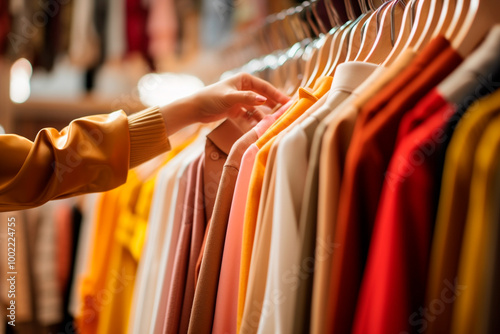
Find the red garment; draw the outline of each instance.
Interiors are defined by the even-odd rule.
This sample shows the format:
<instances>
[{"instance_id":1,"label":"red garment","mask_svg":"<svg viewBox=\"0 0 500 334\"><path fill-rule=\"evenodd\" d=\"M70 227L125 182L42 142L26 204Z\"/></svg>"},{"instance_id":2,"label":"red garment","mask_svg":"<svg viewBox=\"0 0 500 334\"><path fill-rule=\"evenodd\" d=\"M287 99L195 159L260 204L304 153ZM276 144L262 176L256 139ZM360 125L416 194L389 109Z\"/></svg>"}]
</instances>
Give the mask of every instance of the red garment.
<instances>
[{"instance_id":1,"label":"red garment","mask_svg":"<svg viewBox=\"0 0 500 334\"><path fill-rule=\"evenodd\" d=\"M0 4L0 54L4 53L6 48L8 39L8 35L10 31L10 23L9 6L9 2L7 1L2 1Z\"/></svg>"},{"instance_id":2,"label":"red garment","mask_svg":"<svg viewBox=\"0 0 500 334\"><path fill-rule=\"evenodd\" d=\"M446 147L451 134L446 125L449 117L453 115L454 107L446 102L437 91L434 90L404 117L399 128L398 144L387 171L378 209L361 289L359 295L354 324L353 333L399 333L403 331L411 332L411 314L424 305L426 280L431 239L439 197L440 182L443 166Z\"/></svg>"},{"instance_id":3,"label":"red garment","mask_svg":"<svg viewBox=\"0 0 500 334\"><path fill-rule=\"evenodd\" d=\"M342 183L335 237L336 250L333 255L332 264L332 283L330 289L326 325L327 332L346 333L351 331L357 299L367 255L380 194L384 179L384 174L390 160L396 140L396 130L405 112L411 108L458 65L461 59L451 47L448 41L442 37L437 37L415 58L411 65L364 107L356 124L351 143L347 155Z\"/></svg>"},{"instance_id":4,"label":"red garment","mask_svg":"<svg viewBox=\"0 0 500 334\"><path fill-rule=\"evenodd\" d=\"M127 51L128 55L137 52L143 55L148 60L150 60L148 49L149 41L147 31L148 8L144 5L142 0L126 0L126 31Z\"/></svg>"}]
</instances>

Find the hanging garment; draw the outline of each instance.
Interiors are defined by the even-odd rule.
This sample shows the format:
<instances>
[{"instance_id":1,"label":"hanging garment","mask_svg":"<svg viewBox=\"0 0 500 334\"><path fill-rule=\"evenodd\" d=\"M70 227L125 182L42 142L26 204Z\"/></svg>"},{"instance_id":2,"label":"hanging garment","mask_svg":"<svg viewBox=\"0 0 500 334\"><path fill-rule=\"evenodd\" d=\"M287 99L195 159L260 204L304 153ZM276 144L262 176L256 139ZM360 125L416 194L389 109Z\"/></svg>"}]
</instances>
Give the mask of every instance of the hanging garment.
<instances>
[{"instance_id":1,"label":"hanging garment","mask_svg":"<svg viewBox=\"0 0 500 334\"><path fill-rule=\"evenodd\" d=\"M214 207L212 217L207 231L206 240L201 259L198 281L193 300L193 306L189 326L189 332L199 333L204 332L210 332L212 327L213 321L219 276L221 268L224 242L234 190L242 156L247 148L259 138L254 128L249 131L236 141L232 146L222 170L220 182L215 199ZM277 110L274 114L266 116L256 127L265 124L270 124L283 113ZM284 111L285 107L280 108Z\"/></svg>"},{"instance_id":2,"label":"hanging garment","mask_svg":"<svg viewBox=\"0 0 500 334\"><path fill-rule=\"evenodd\" d=\"M409 315L423 303L428 253L439 192L439 186L446 145L452 133L446 129L447 122L452 115L453 107L447 105L445 100L437 93L433 91L405 116L399 128L399 142L387 170L374 227L368 258L359 297L353 331L357 333L371 332L376 333L392 332L396 330L410 330ZM390 320L378 312L381 306L394 308ZM365 328L369 320L373 321L370 329ZM404 126L409 123L416 123L411 126Z\"/></svg>"},{"instance_id":3,"label":"hanging garment","mask_svg":"<svg viewBox=\"0 0 500 334\"><path fill-rule=\"evenodd\" d=\"M475 155L468 212L461 252L458 272L456 293L460 292L460 296L456 299L453 310L451 330L457 333L467 333L471 331L482 333L487 333L489 329L488 316L484 317L485 312L489 312L484 306L488 306L491 293L491 281L494 276L491 264L492 251L495 247L494 242L498 233L498 217L498 204L492 201L498 199L499 187L498 176L500 139L498 133L500 123L498 115L487 127L480 141ZM498 109L498 93L481 107ZM477 302L477 308L469 306L468 302ZM473 270L467 273L466 270Z\"/></svg>"},{"instance_id":4,"label":"hanging garment","mask_svg":"<svg viewBox=\"0 0 500 334\"><path fill-rule=\"evenodd\" d=\"M254 142L245 152L242 157L239 172L237 176L234 193L232 200L231 207L227 224L227 231L225 239L217 291L216 303L214 312L213 329L214 332L236 332L237 302L239 278L239 270L241 251L241 244L244 214L248 188L253 165L258 149ZM267 116L250 131L254 131L258 137L262 136L269 127L290 107L289 102L272 115Z\"/></svg>"},{"instance_id":5,"label":"hanging garment","mask_svg":"<svg viewBox=\"0 0 500 334\"><path fill-rule=\"evenodd\" d=\"M151 211L148 222L148 227L145 248L138 265L132 308L128 325L128 332L132 333L149 332L152 325L153 312L155 303L157 285L159 284L162 252L164 247L169 247L172 227L169 223L168 214L173 197L177 195L175 191L176 176L185 162L193 152L196 146L201 146L202 135L195 141L196 134L186 138L186 139L180 146L180 152L165 165L158 174L157 182L153 196L153 201L151 205Z\"/></svg>"},{"instance_id":6,"label":"hanging garment","mask_svg":"<svg viewBox=\"0 0 500 334\"><path fill-rule=\"evenodd\" d=\"M495 108L482 108L480 112L471 108L466 117L460 121L447 150L435 229L432 244L426 293L426 305L435 300L442 300L442 291L447 292L445 299L448 301L456 297L449 288L455 284L459 262L459 256L467 214L469 198L463 194L469 194L470 190L474 155L481 136L487 125L495 116L497 112ZM496 35L499 29L494 29L478 50L473 53L456 72L462 70L458 74L453 73L455 80L446 80L447 85L439 89L460 108L465 110L475 100L500 88L496 86L499 65L495 55L500 40ZM452 310L451 305L443 310L433 321L426 321L428 333L437 333L447 330L450 326ZM463 112L457 111L458 117Z\"/></svg>"},{"instance_id":7,"label":"hanging garment","mask_svg":"<svg viewBox=\"0 0 500 334\"><path fill-rule=\"evenodd\" d=\"M288 126L324 95L331 88L332 77L323 77L318 80L312 92L302 88L299 91L299 101L272 126L255 144L259 149L252 172L246 205L242 241L239 290L238 295L238 330L241 323L241 318L243 313L248 275L255 231L255 225L257 217L258 208L262 185L268 155L276 135Z\"/></svg>"},{"instance_id":8,"label":"hanging garment","mask_svg":"<svg viewBox=\"0 0 500 334\"><path fill-rule=\"evenodd\" d=\"M223 248L230 208L241 159L244 152L257 138L256 132L251 130L235 142L228 156L224 165L214 207L212 218L209 226L197 283L193 303L188 332L193 333L210 333L212 328L219 274L221 267Z\"/></svg>"},{"instance_id":9,"label":"hanging garment","mask_svg":"<svg viewBox=\"0 0 500 334\"><path fill-rule=\"evenodd\" d=\"M118 203L120 194L125 193L125 189L131 186L131 181L124 185L113 190L103 194L99 201L95 220L93 224L96 226L93 230L91 253L89 257L89 266L85 274L82 279L80 292L82 304L75 317L75 320L78 330L83 333L96 333L99 320L99 311L102 307L103 299L110 296L104 296L106 278L110 264L111 256L102 256L102 254L110 254L112 247L112 237L116 228L119 215ZM135 180L135 174L128 175L129 180ZM98 224L102 221L102 225Z\"/></svg>"},{"instance_id":10,"label":"hanging garment","mask_svg":"<svg viewBox=\"0 0 500 334\"><path fill-rule=\"evenodd\" d=\"M4 54L6 50L7 46L8 36L10 29L11 31L11 26L9 11L9 1L5 1L0 4L0 54Z\"/></svg>"},{"instance_id":11,"label":"hanging garment","mask_svg":"<svg viewBox=\"0 0 500 334\"><path fill-rule=\"evenodd\" d=\"M36 304L37 299L33 300L31 296L32 287L35 283L36 277L43 277L43 275L35 276L36 271L32 269L33 265L30 256L38 250L42 250L42 246L44 246L44 253L38 255L38 259L43 260L45 255L44 264L53 265L55 260L51 253L54 249L51 244L44 243L36 234L37 244L30 250L29 235L27 228L34 225L28 225L28 221L24 219L22 212L0 212L0 218L4 222L0 230L0 236L3 240L0 246L3 254L5 254L5 260L0 261L0 268L3 272L6 283L2 283L2 288L4 292L0 299L5 308L4 328L6 323L14 320L16 327L23 323L27 323L34 320L36 312L40 310L40 304ZM9 288L11 281L6 280L12 276L8 273L13 271L10 266L7 256L12 251L13 243L12 236L14 236L15 259L14 263L15 275L15 299L10 297ZM56 295L52 300L45 298L41 303L45 306L49 306L60 307L59 300ZM53 268L48 267L42 268L42 262L37 269L42 270L46 278L54 278ZM15 300L15 319L8 317L10 310L7 310L11 300ZM50 294L51 289L57 289L57 285L54 280L49 280L45 286ZM46 224L44 232L49 235L54 232L50 225ZM48 316L57 316L57 310L47 312ZM44 282L38 282L37 288L44 287ZM42 313L42 320L54 320L54 318L43 317ZM34 292L42 294L44 293L38 289ZM51 223L53 222L46 218L45 223ZM43 222L35 222L36 225ZM47 297L47 293L42 296ZM11 233L13 228L14 234Z\"/></svg>"},{"instance_id":12,"label":"hanging garment","mask_svg":"<svg viewBox=\"0 0 500 334\"><path fill-rule=\"evenodd\" d=\"M142 55L150 64L151 60L148 51L149 39L147 33L147 20L149 11L149 7L145 5L142 0L125 0L126 30L127 54L130 55L136 53Z\"/></svg>"},{"instance_id":13,"label":"hanging garment","mask_svg":"<svg viewBox=\"0 0 500 334\"><path fill-rule=\"evenodd\" d=\"M310 115L283 137L279 145L272 145L277 148L277 156L275 160L275 180L271 181L274 189L274 195L269 194L268 198L272 201L264 201L269 208L274 208L271 217L265 222L267 229L260 232L261 238L265 235L268 240L267 244L258 243L258 224L253 248L260 247L267 250L264 256L270 261L269 266L270 270L267 274L267 278L262 286L267 296L262 295L256 300L251 298L245 302L252 315L259 314L263 311L255 306L263 305L268 314L261 315L261 320L266 322L267 330L289 332L284 328L295 325L293 320L297 296L300 287L307 278L308 272L303 276L300 259L304 240L305 226L299 225L303 195L308 165L309 141L315 127L319 121L338 105L348 98L350 94L377 66L358 63L340 64L337 70L327 97L325 103L315 111L306 111ZM276 305L271 302L272 291L281 291L282 302ZM248 327L249 322L242 321L242 330L257 332L258 326ZM262 276L266 271L262 269L262 264L254 264L254 254L252 254L252 265ZM269 160L268 164L269 168L273 166L273 162ZM310 109L317 107L318 101ZM247 290L247 300L249 297L249 290ZM296 254L294 259L291 254ZM269 173L266 167L266 175ZM292 187L296 191L290 191ZM259 204L259 211L262 209Z\"/></svg>"},{"instance_id":14,"label":"hanging garment","mask_svg":"<svg viewBox=\"0 0 500 334\"><path fill-rule=\"evenodd\" d=\"M380 67L355 90L349 98L319 124L314 134L310 156L310 164L308 168L308 177L311 182L311 187L306 182L306 191L310 192L308 203L303 202L304 212L301 219L307 220L305 224L314 224L317 220L317 229L315 237L315 251L316 255L310 315L312 332L324 332L328 295L324 293L330 289L330 274L333 252L335 251L334 236L342 176L345 160L352 135L356 119L362 106L397 75L413 58L414 52L407 52L389 69ZM313 180L317 179L317 185Z\"/></svg>"},{"instance_id":15,"label":"hanging garment","mask_svg":"<svg viewBox=\"0 0 500 334\"><path fill-rule=\"evenodd\" d=\"M173 279L171 284L164 329L168 332L188 332L189 321L195 290L195 271L205 233L208 218L212 215L213 207L224 163L234 142L243 134L232 121L226 120L208 135L204 155L198 167L195 188L188 188L188 192L196 191L193 198L193 206L186 206L187 211L181 227L180 242L184 241L188 246L179 243L178 250L186 247L188 251L176 254L176 266L173 273ZM176 310L182 310L178 318L175 314Z\"/></svg>"},{"instance_id":16,"label":"hanging garment","mask_svg":"<svg viewBox=\"0 0 500 334\"><path fill-rule=\"evenodd\" d=\"M354 98L353 92L375 72L378 67L372 64L366 63L351 62L340 64L337 68L326 106L315 112L298 128L302 140L306 139L306 143L307 169L303 171L305 178L305 190L302 196L297 223L302 229L299 265L304 267L307 262L314 261L314 267L316 263L315 255L316 251L316 231L317 193L318 183L315 164L312 159L317 162L319 157L311 151L316 130L321 122L331 114L336 112L341 105ZM300 279L295 306L294 327L295 332L303 332L309 330L313 277L313 273L308 272L307 279ZM310 272L310 267L305 270Z\"/></svg>"},{"instance_id":17,"label":"hanging garment","mask_svg":"<svg viewBox=\"0 0 500 334\"><path fill-rule=\"evenodd\" d=\"M274 143L271 148L268 158L268 165L265 172L263 181L255 232L254 244L249 270L249 277L245 301L245 305L240 332L256 332L258 327L258 322L263 304L265 291L270 247L273 216L275 183L276 177L275 164L278 145L285 134L300 123L301 118L306 118L308 113L313 112L325 104L329 94L325 94L288 127L278 134Z\"/></svg>"},{"instance_id":18,"label":"hanging garment","mask_svg":"<svg viewBox=\"0 0 500 334\"><path fill-rule=\"evenodd\" d=\"M203 151L201 145L196 147L184 162L176 176L176 182L174 188L174 192L177 198L170 204L166 222L168 227L165 234L165 244L162 250L159 272L160 276L157 283L152 315L152 321L151 325L154 333L163 333L167 304L169 299L170 287L174 265L175 256L180 233L182 217L184 213L183 207L188 185L188 181L193 171L195 161L199 158Z\"/></svg>"},{"instance_id":19,"label":"hanging garment","mask_svg":"<svg viewBox=\"0 0 500 334\"><path fill-rule=\"evenodd\" d=\"M332 282L329 294L328 313L333 316L326 317L328 331L348 331L352 326L357 297L370 242L372 229L385 170L393 150L395 137L394 127L397 127L403 114L457 66L461 59L449 45L448 41L442 37L437 37L415 58L411 65L392 82L378 95L367 103L358 117L344 168L345 172L342 182L338 216L334 242L339 245L334 254L331 276ZM437 63L435 57L443 54L442 62ZM419 75L425 68L427 71L426 75ZM409 79L413 81L408 85Z\"/></svg>"},{"instance_id":20,"label":"hanging garment","mask_svg":"<svg viewBox=\"0 0 500 334\"><path fill-rule=\"evenodd\" d=\"M82 206L82 211L85 213L82 221L77 245L76 256L74 262L73 279L73 283L71 287L70 298L68 309L69 314L76 319L77 317L78 311L82 309L82 302L79 288L82 283L82 277L87 271L91 264L90 261L90 255L92 244L92 237L95 233L96 226L94 223L98 204L101 193L85 194Z\"/></svg>"},{"instance_id":21,"label":"hanging garment","mask_svg":"<svg viewBox=\"0 0 500 334\"><path fill-rule=\"evenodd\" d=\"M102 50L99 49L99 39L94 25L93 16L95 1L83 0L75 0L73 6L73 18L70 30L69 56L72 63L80 68L87 69L92 67L98 62L99 54Z\"/></svg>"}]
</instances>

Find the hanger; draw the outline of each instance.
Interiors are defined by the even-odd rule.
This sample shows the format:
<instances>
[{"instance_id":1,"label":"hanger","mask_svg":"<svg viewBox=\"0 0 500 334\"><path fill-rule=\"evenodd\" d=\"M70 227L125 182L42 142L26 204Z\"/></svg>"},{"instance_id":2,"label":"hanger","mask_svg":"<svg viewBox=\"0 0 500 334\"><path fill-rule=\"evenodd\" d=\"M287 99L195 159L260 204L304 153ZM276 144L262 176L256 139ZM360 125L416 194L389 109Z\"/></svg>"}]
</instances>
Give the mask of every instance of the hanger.
<instances>
[{"instance_id":1,"label":"hanger","mask_svg":"<svg viewBox=\"0 0 500 334\"><path fill-rule=\"evenodd\" d=\"M317 40L312 40L312 37L310 31L308 31L308 37L310 42L306 47L303 59L305 61L304 70L302 73L302 79L298 87L304 87L309 79L314 69L315 64L318 58L320 44L322 43ZM302 18L305 14L304 6L297 6L297 12L300 24L306 29L308 28L304 20L300 19L301 16ZM308 4L308 2L304 2L303 4Z\"/></svg>"},{"instance_id":2,"label":"hanger","mask_svg":"<svg viewBox=\"0 0 500 334\"><path fill-rule=\"evenodd\" d=\"M391 51L395 43L396 35L400 32L405 5L403 0L394 0L388 5L389 9L385 10L380 21L380 25L375 42L368 56L363 60L366 62L379 64L383 63Z\"/></svg>"},{"instance_id":3,"label":"hanger","mask_svg":"<svg viewBox=\"0 0 500 334\"><path fill-rule=\"evenodd\" d=\"M380 7L386 1L382 0L366 0L369 6L373 11Z\"/></svg>"},{"instance_id":4,"label":"hanger","mask_svg":"<svg viewBox=\"0 0 500 334\"><path fill-rule=\"evenodd\" d=\"M364 0L358 0L357 2L353 0L344 0L344 3L347 9L348 6L349 8L350 15L348 15L348 16L352 22L353 21L357 18L364 12L361 4Z\"/></svg>"},{"instance_id":5,"label":"hanger","mask_svg":"<svg viewBox=\"0 0 500 334\"><path fill-rule=\"evenodd\" d=\"M413 48L424 33L427 23L427 21L432 19L430 16L431 8L436 6L437 0L418 0L416 12L413 22L411 32L409 37L403 47L402 50ZM384 63L387 65L395 60L395 54L389 56L389 60Z\"/></svg>"},{"instance_id":6,"label":"hanger","mask_svg":"<svg viewBox=\"0 0 500 334\"><path fill-rule=\"evenodd\" d=\"M331 35L329 35L317 12L316 8L317 2L314 0L308 8L308 21L315 31L315 34L319 35L320 41L317 41L322 44L320 44L319 51L315 66L305 85L307 87L313 86L315 82L320 76L323 72L328 62L329 52L331 44L333 39ZM315 18L318 23L317 27L312 20L311 14L313 14Z\"/></svg>"},{"instance_id":7,"label":"hanger","mask_svg":"<svg viewBox=\"0 0 500 334\"><path fill-rule=\"evenodd\" d=\"M452 41L452 45L457 52L464 58L470 54L474 49L485 37L489 31L495 24L500 23L500 3L496 0L477 0L475 1L471 1L467 15L463 24L456 36Z\"/></svg>"},{"instance_id":8,"label":"hanger","mask_svg":"<svg viewBox=\"0 0 500 334\"><path fill-rule=\"evenodd\" d=\"M289 51L292 47L298 41L296 33L293 29L287 29L288 27L285 23L287 16L286 11L282 11L276 14L275 28L278 34L283 35L284 48L274 54L277 60L277 66L272 70L276 72L273 79L280 84L275 86L285 92L290 80L290 74L295 68L295 79L297 74L296 67L293 63L295 54L300 48L300 43L295 47L291 53Z\"/></svg>"},{"instance_id":9,"label":"hanger","mask_svg":"<svg viewBox=\"0 0 500 334\"><path fill-rule=\"evenodd\" d=\"M331 1L332 0L326 0L325 2L327 10L328 8L335 13L335 25L329 32L328 39L330 37L328 54L327 58L327 62L322 72L319 77L327 75L327 74L332 66L334 61L336 58L336 53L339 48L340 44L340 40L342 32L346 29L349 24L346 7L341 6L343 5L342 0L337 0L335 8Z\"/></svg>"},{"instance_id":10,"label":"hanger","mask_svg":"<svg viewBox=\"0 0 500 334\"><path fill-rule=\"evenodd\" d=\"M347 16L349 19L349 21L352 21L356 16L354 12L353 6L352 5L352 1L346 0L344 1L347 14Z\"/></svg>"},{"instance_id":11,"label":"hanger","mask_svg":"<svg viewBox=\"0 0 500 334\"><path fill-rule=\"evenodd\" d=\"M415 6L418 0L410 0L410 2L405 8L405 12L404 12L400 31L395 44L390 53L382 65L385 67L389 66L393 61L397 58L404 48L406 43L410 36L412 29L413 22L415 17Z\"/></svg>"},{"instance_id":12,"label":"hanger","mask_svg":"<svg viewBox=\"0 0 500 334\"><path fill-rule=\"evenodd\" d=\"M349 35L352 28L355 23L358 22L358 17L357 10L353 6L353 2L344 2L346 11L346 15L349 20L337 29L332 41L329 52L328 61L323 71L319 77L324 76L329 76L333 75L335 69L338 64L346 60L347 53L349 46Z\"/></svg>"},{"instance_id":13,"label":"hanger","mask_svg":"<svg viewBox=\"0 0 500 334\"><path fill-rule=\"evenodd\" d=\"M368 12L364 13L357 19L352 28L350 32L349 43L348 49L346 57L346 61L354 61L355 58L360 49L362 41L362 37L363 29L365 23L369 18L374 11L369 7Z\"/></svg>"},{"instance_id":14,"label":"hanger","mask_svg":"<svg viewBox=\"0 0 500 334\"><path fill-rule=\"evenodd\" d=\"M470 1L458 0L456 2L454 15L450 24L448 28L445 33L445 35L450 41L455 39L460 29L462 24L465 20L470 6Z\"/></svg>"},{"instance_id":15,"label":"hanger","mask_svg":"<svg viewBox=\"0 0 500 334\"><path fill-rule=\"evenodd\" d=\"M347 14L347 9L343 0L324 0L324 1L330 21L332 27L338 27L342 25L349 20Z\"/></svg>"},{"instance_id":16,"label":"hanger","mask_svg":"<svg viewBox=\"0 0 500 334\"><path fill-rule=\"evenodd\" d=\"M440 21L441 13L446 14L442 12L443 6L443 1L435 1L431 3L429 12L424 29L420 37L415 44L414 47L417 50L421 50L423 46L427 45L434 35L434 31L436 31L439 21Z\"/></svg>"},{"instance_id":17,"label":"hanger","mask_svg":"<svg viewBox=\"0 0 500 334\"><path fill-rule=\"evenodd\" d=\"M364 0L358 0L358 4L361 11L361 14L365 13L369 11L367 2Z\"/></svg>"},{"instance_id":18,"label":"hanger","mask_svg":"<svg viewBox=\"0 0 500 334\"><path fill-rule=\"evenodd\" d=\"M457 0L444 0L442 7L441 14L437 26L432 35L432 37L439 35L444 35L450 26L454 16L457 2ZM464 12L464 17L466 15Z\"/></svg>"},{"instance_id":19,"label":"hanger","mask_svg":"<svg viewBox=\"0 0 500 334\"><path fill-rule=\"evenodd\" d=\"M286 53L286 62L288 65L287 80L286 78L285 90L286 94L290 96L295 92L296 92L300 84L305 68L304 54L305 54L307 45L310 43L310 39L306 37L305 33L300 25L298 25L296 14L300 7L294 7L285 11L285 18L282 23L288 25L295 34L295 43Z\"/></svg>"},{"instance_id":20,"label":"hanger","mask_svg":"<svg viewBox=\"0 0 500 334\"><path fill-rule=\"evenodd\" d=\"M328 70L325 75L329 76L333 76L338 65L346 61L347 57L348 50L350 38L350 34L354 25L356 24L356 20L346 23L347 27L344 30L339 37L339 45L335 53L335 58L332 63L332 64Z\"/></svg>"},{"instance_id":21,"label":"hanger","mask_svg":"<svg viewBox=\"0 0 500 334\"><path fill-rule=\"evenodd\" d=\"M358 52L353 61L362 61L367 58L375 42L379 28L379 23L380 17L384 12L384 11L389 9L389 2L384 2L379 8L374 11L366 21L363 26L362 41Z\"/></svg>"}]
</instances>

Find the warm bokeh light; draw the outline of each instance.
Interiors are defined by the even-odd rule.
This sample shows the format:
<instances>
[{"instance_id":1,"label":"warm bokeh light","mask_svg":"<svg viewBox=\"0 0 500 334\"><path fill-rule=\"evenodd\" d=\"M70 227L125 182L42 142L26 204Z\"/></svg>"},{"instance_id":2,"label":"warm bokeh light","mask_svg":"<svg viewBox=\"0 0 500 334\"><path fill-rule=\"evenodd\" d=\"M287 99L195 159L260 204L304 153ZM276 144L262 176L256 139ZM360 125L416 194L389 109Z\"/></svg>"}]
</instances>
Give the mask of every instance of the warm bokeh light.
<instances>
[{"instance_id":1,"label":"warm bokeh light","mask_svg":"<svg viewBox=\"0 0 500 334\"><path fill-rule=\"evenodd\" d=\"M25 58L20 58L13 64L11 68L10 79L10 99L15 103L22 103L26 101L29 97L31 92L30 85L30 80L33 72L31 63Z\"/></svg>"},{"instance_id":2,"label":"warm bokeh light","mask_svg":"<svg viewBox=\"0 0 500 334\"><path fill-rule=\"evenodd\" d=\"M183 74L176 74L168 73L156 74L152 73L144 76L139 80L138 87L140 98L142 103L147 106L163 106L183 97L188 96L195 93L204 87L204 83L198 78L194 76Z\"/></svg>"}]
</instances>

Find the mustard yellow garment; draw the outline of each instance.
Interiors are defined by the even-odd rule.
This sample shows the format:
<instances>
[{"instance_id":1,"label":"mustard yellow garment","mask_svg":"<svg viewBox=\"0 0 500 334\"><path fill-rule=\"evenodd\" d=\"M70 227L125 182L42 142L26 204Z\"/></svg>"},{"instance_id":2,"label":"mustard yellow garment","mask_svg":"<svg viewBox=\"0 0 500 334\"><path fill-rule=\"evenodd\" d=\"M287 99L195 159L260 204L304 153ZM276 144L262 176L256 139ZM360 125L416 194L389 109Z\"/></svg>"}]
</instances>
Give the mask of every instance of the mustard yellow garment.
<instances>
[{"instance_id":1,"label":"mustard yellow garment","mask_svg":"<svg viewBox=\"0 0 500 334\"><path fill-rule=\"evenodd\" d=\"M84 275L80 289L82 304L82 308L75 317L76 322L79 333L89 334L97 332L97 328L101 318L103 310L111 301L116 290L123 289L124 282L131 281L123 271L110 273L110 268L116 256L116 249L114 240L119 219L124 214L121 211L127 203L131 201L132 195L137 192L140 183L135 171L130 171L127 183L111 191L104 193L100 199L94 224L96 225L91 251L92 253L89 260L89 267ZM108 281L108 275L113 275L117 285L110 289Z\"/></svg>"},{"instance_id":2,"label":"mustard yellow garment","mask_svg":"<svg viewBox=\"0 0 500 334\"><path fill-rule=\"evenodd\" d=\"M105 302L103 302L98 310L99 316L96 331L87 333L122 333L126 332L128 311L130 308L129 302L132 298L132 293L135 280L135 273L136 269L133 258L129 251L124 247L129 241L133 235L135 219L134 214L136 205L139 197L143 189L142 183L132 170L131 170L126 186L122 191L118 203L118 211L120 212L114 233L111 236L111 251L104 255L110 257L109 264L106 275L106 279L104 290L107 294ZM99 226L108 222L102 221L97 223Z\"/></svg>"},{"instance_id":3,"label":"mustard yellow garment","mask_svg":"<svg viewBox=\"0 0 500 334\"><path fill-rule=\"evenodd\" d=\"M457 297L453 310L451 332L459 334L474 333L486 333L485 323L480 320L487 311L488 299L492 291L486 287L492 272L489 267L494 248L494 236L497 232L498 219L498 193L500 186L498 178L500 165L500 116L497 116L489 125L483 135L475 155L468 212L460 258L460 265L458 275L458 283L462 289ZM497 103L500 103L500 95L496 94Z\"/></svg>"},{"instance_id":4,"label":"mustard yellow garment","mask_svg":"<svg viewBox=\"0 0 500 334\"><path fill-rule=\"evenodd\" d=\"M115 232L112 238L112 248L106 281L105 290L111 292L108 301L102 305L96 333L126 333L132 301L138 264L144 245L150 209L156 182L157 174L160 169L159 168L144 182L139 180L134 171L129 172L133 175L127 182L122 197L122 201L118 203L120 214ZM160 167L166 164L195 139L190 137L184 143L170 151ZM99 225L106 224L103 220Z\"/></svg>"},{"instance_id":5,"label":"mustard yellow garment","mask_svg":"<svg viewBox=\"0 0 500 334\"><path fill-rule=\"evenodd\" d=\"M38 206L52 199L61 198L92 192L99 192L112 189L126 182L128 170L170 149L163 118L158 108L150 108L129 117L122 111L117 111L110 114L84 117L73 121L61 131L51 128L41 129L33 142L21 136L9 134L0 135L0 153L2 157L0 165L0 211L20 210Z\"/></svg>"},{"instance_id":6,"label":"mustard yellow garment","mask_svg":"<svg viewBox=\"0 0 500 334\"><path fill-rule=\"evenodd\" d=\"M440 197L431 253L426 296L426 305L440 300L448 305L445 309L438 311L439 315L433 321L429 321L425 333L432 334L439 334L449 330L452 316L453 304L461 292L455 284L460 263L460 255L469 205L469 195L472 183L471 179L473 175L474 159L479 144L487 127L496 116L500 114L500 92L497 92L472 106L462 118L454 132L447 150L442 180Z\"/></svg>"}]
</instances>

